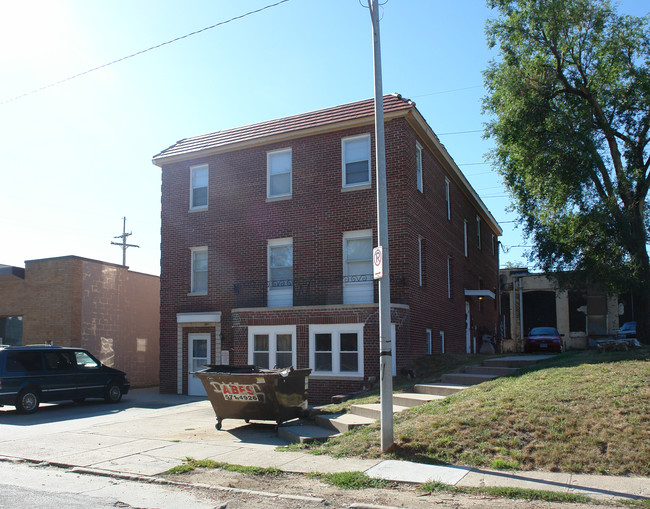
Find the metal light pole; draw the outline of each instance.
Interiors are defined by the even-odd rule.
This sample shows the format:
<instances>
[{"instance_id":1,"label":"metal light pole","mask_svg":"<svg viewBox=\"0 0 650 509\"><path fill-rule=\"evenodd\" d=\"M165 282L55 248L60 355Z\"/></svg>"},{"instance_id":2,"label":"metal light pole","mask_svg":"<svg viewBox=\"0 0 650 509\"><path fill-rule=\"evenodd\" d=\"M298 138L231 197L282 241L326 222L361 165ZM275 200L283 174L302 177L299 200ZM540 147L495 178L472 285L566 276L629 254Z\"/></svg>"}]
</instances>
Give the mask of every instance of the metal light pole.
<instances>
[{"instance_id":1,"label":"metal light pole","mask_svg":"<svg viewBox=\"0 0 650 509\"><path fill-rule=\"evenodd\" d=\"M387 200L383 100L380 43L379 18L379 5L377 0L369 0L368 4L371 16L373 31L373 52L374 58L375 122L376 164L377 198L378 244L383 248L382 262L383 266L383 274L379 281L379 303L380 375L381 415L381 448L384 453L390 450L394 443L393 433L392 366L390 287L388 235Z\"/></svg>"}]
</instances>

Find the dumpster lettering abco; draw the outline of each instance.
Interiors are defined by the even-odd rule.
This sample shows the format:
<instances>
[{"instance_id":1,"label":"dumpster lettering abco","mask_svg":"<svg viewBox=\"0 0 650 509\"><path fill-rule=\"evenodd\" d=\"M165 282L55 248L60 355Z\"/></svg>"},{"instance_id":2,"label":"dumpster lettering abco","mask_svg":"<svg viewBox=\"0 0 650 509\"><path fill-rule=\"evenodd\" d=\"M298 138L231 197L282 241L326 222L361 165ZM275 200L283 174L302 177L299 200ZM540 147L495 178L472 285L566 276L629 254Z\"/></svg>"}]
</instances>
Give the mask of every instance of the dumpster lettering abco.
<instances>
[{"instance_id":1,"label":"dumpster lettering abco","mask_svg":"<svg viewBox=\"0 0 650 509\"><path fill-rule=\"evenodd\" d=\"M226 401L259 402L264 402L264 395L258 384L242 384L223 382L213 382L209 382L216 392L221 393Z\"/></svg>"}]
</instances>

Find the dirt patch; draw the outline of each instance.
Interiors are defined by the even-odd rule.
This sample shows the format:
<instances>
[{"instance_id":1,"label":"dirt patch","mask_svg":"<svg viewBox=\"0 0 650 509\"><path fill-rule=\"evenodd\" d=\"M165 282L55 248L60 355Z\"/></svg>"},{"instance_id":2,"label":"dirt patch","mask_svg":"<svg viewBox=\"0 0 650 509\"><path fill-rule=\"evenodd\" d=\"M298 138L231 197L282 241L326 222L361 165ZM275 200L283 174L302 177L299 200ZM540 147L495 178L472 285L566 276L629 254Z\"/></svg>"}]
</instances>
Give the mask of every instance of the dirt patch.
<instances>
[{"instance_id":1,"label":"dirt patch","mask_svg":"<svg viewBox=\"0 0 650 509\"><path fill-rule=\"evenodd\" d=\"M584 509L597 506L591 504L559 503L505 499L482 495L457 494L443 492L428 494L418 490L416 485L401 483L393 483L384 488L370 488L358 490L347 490L331 486L318 479L299 474L282 473L275 475L253 475L214 469L197 469L183 474L163 476L167 479L179 482L204 485L206 490L215 501L215 507L222 509L256 508L263 509L281 509L317 508L348 508L354 504L420 509L434 506L459 509L468 508L506 508L511 509L515 504L517 508L554 509ZM621 507L617 505L598 504L598 508Z\"/></svg>"}]
</instances>

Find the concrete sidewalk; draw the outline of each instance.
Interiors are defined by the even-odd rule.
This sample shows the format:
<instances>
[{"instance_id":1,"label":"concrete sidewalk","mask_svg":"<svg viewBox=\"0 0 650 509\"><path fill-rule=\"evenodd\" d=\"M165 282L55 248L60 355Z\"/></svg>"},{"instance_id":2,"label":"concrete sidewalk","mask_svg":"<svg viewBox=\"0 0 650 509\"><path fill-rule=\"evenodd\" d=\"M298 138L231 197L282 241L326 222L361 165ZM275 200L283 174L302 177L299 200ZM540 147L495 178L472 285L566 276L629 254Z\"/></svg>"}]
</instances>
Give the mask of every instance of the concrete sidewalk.
<instances>
[{"instance_id":1,"label":"concrete sidewalk","mask_svg":"<svg viewBox=\"0 0 650 509\"><path fill-rule=\"evenodd\" d=\"M240 420L224 420L221 432L215 429L215 415L209 400L184 396L158 394L157 389L133 390L118 405L107 405L102 402L88 402L80 406L68 405L45 405L34 415L18 415L8 406L0 410L0 460L23 460L90 469L108 473L156 476L181 463L188 457L249 466L274 467L284 471L301 473L316 472L362 471L371 476L397 481L421 483L429 481L437 481L452 485L477 487L504 486L577 493L602 500L650 497L650 478L601 476L545 472L506 472L450 466L437 466L390 460L349 458L341 459L298 452L280 450L288 443L277 437L274 423L245 423Z\"/></svg>"}]
</instances>

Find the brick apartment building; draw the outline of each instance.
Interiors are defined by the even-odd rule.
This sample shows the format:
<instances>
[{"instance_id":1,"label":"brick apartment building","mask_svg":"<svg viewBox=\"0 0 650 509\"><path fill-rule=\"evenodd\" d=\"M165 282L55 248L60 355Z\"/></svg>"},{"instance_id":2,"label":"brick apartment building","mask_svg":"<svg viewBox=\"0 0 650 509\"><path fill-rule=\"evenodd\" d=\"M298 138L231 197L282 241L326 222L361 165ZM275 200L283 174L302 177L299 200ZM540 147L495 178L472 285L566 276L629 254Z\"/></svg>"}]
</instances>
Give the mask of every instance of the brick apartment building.
<instances>
[{"instance_id":1,"label":"brick apartment building","mask_svg":"<svg viewBox=\"0 0 650 509\"><path fill-rule=\"evenodd\" d=\"M27 261L24 268L0 265L0 343L18 345L51 343L57 346L72 346L86 348L106 364L126 371L133 386L157 385L159 380L159 302L160 277L129 271L127 267L74 256L53 258Z\"/></svg>"},{"instance_id":2,"label":"brick apartment building","mask_svg":"<svg viewBox=\"0 0 650 509\"><path fill-rule=\"evenodd\" d=\"M369 387L377 378L379 365L377 284L373 282L371 253L377 242L373 100L364 101L184 139L154 156L153 163L162 168L161 321L161 392L200 394L203 389L190 372L204 364L253 364L264 367L311 367L309 402L327 401L331 395ZM483 333L494 333L498 319L495 299L498 283L498 237L502 230L412 102L396 94L384 97L387 174L394 374L427 353L478 351Z\"/></svg>"}]
</instances>

